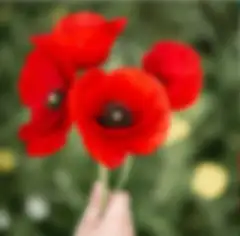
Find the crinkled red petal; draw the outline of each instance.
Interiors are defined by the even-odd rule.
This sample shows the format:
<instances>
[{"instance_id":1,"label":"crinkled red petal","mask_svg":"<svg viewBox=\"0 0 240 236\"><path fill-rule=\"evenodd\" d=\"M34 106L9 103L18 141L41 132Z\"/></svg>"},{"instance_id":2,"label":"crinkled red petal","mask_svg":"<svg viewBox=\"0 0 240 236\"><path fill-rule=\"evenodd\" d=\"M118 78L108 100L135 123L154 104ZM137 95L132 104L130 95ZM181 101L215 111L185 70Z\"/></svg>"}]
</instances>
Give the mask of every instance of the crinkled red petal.
<instances>
[{"instance_id":1,"label":"crinkled red petal","mask_svg":"<svg viewBox=\"0 0 240 236\"><path fill-rule=\"evenodd\" d=\"M119 145L111 145L111 142L105 142L105 140L100 137L96 137L94 133L89 133L88 131L86 136L84 136L85 132L83 135L83 141L86 148L91 156L94 160L110 169L114 169L122 165L127 155L126 149L123 146Z\"/></svg>"},{"instance_id":2,"label":"crinkled red petal","mask_svg":"<svg viewBox=\"0 0 240 236\"><path fill-rule=\"evenodd\" d=\"M171 41L161 41L153 46L151 50L144 55L143 62L143 66L146 70L154 75L160 79L166 87L172 108L172 109L177 110L185 109L194 103L199 96L202 85L202 77L203 75L200 58L198 54L194 49L187 45L179 42Z\"/></svg>"},{"instance_id":3,"label":"crinkled red petal","mask_svg":"<svg viewBox=\"0 0 240 236\"><path fill-rule=\"evenodd\" d=\"M54 29L56 30L54 31L63 31L67 33L68 34L77 33L76 30L82 27L97 26L98 26L105 23L106 21L106 19L101 15L100 14L88 11L84 11L82 12L70 14L62 18L58 23Z\"/></svg>"},{"instance_id":4,"label":"crinkled red petal","mask_svg":"<svg viewBox=\"0 0 240 236\"><path fill-rule=\"evenodd\" d=\"M70 86L73 82L75 78L75 75L76 69L71 59L67 49L63 50L58 44L57 45L52 34L40 34L38 35L32 35L30 38L31 42L37 47L37 50L41 50L48 58L48 60L51 60L55 67L58 71L62 78L62 79L66 85L66 86Z\"/></svg>"},{"instance_id":5,"label":"crinkled red petal","mask_svg":"<svg viewBox=\"0 0 240 236\"><path fill-rule=\"evenodd\" d=\"M79 12L81 13L76 13L68 15L60 20L59 22L53 30L53 35L63 44L67 44L71 43L76 45L86 41L90 37L94 34L94 32L107 23L105 19L102 15L90 12Z\"/></svg>"},{"instance_id":6,"label":"crinkled red petal","mask_svg":"<svg viewBox=\"0 0 240 236\"><path fill-rule=\"evenodd\" d=\"M119 34L113 31L112 27L106 24L101 26L93 28L86 29L82 29L81 37L76 37L75 35L69 36L68 34L68 38L63 38L64 34L63 34L62 38L59 36L56 37L56 41L60 46L61 48L66 50L69 55L75 63L77 67L82 68L86 68L90 67L97 66L105 62L116 39Z\"/></svg>"},{"instance_id":7,"label":"crinkled red petal","mask_svg":"<svg viewBox=\"0 0 240 236\"><path fill-rule=\"evenodd\" d=\"M74 121L78 120L82 120L82 118L88 122L91 119L87 120L92 116L92 114L95 110L95 106L92 106L92 100L97 97L96 96L96 92L100 89L102 82L106 75L105 74L101 69L94 68L87 71L77 80L72 88L69 93L69 107L71 119ZM86 104L91 104L91 106L90 106ZM84 118L87 117L87 119ZM76 108L78 107L79 109Z\"/></svg>"},{"instance_id":8,"label":"crinkled red petal","mask_svg":"<svg viewBox=\"0 0 240 236\"><path fill-rule=\"evenodd\" d=\"M66 133L64 132L58 131L60 132L53 133L45 137L40 137L30 141L30 142L27 143L27 149L26 147L27 153L30 157L42 158L55 153L61 149L65 145L66 141Z\"/></svg>"},{"instance_id":9,"label":"crinkled red petal","mask_svg":"<svg viewBox=\"0 0 240 236\"><path fill-rule=\"evenodd\" d=\"M106 28L110 35L114 36L114 38L115 38L121 34L125 29L127 24L127 18L125 17L117 17L111 20L106 24Z\"/></svg>"},{"instance_id":10,"label":"crinkled red petal","mask_svg":"<svg viewBox=\"0 0 240 236\"><path fill-rule=\"evenodd\" d=\"M57 132L64 132L66 133L69 129L71 125L71 122L68 116L65 114L64 109L53 111L46 108L42 108L40 109L36 109L32 111L31 112L31 118L30 122L21 126L19 132L19 136L21 140L30 141L39 137L46 136L47 136L52 133Z\"/></svg>"},{"instance_id":11,"label":"crinkled red petal","mask_svg":"<svg viewBox=\"0 0 240 236\"><path fill-rule=\"evenodd\" d=\"M21 72L20 79L18 84L20 96L21 99L24 104L30 107L37 107L41 106L47 102L47 98L50 93L58 89L62 90L64 91L66 87L63 79L53 62L42 53L42 51L36 49L28 55L26 62Z\"/></svg>"},{"instance_id":12,"label":"crinkled red petal","mask_svg":"<svg viewBox=\"0 0 240 236\"><path fill-rule=\"evenodd\" d=\"M135 136L134 140L132 140L130 149L132 154L133 153L140 155L148 155L152 153L159 147L165 143L167 137L170 124L169 119L169 114L166 114L166 117L162 117L162 119L161 123L158 124L158 127L155 127L155 131L150 134L152 135L148 135L144 136L143 134L140 136Z\"/></svg>"},{"instance_id":13,"label":"crinkled red petal","mask_svg":"<svg viewBox=\"0 0 240 236\"><path fill-rule=\"evenodd\" d=\"M54 38L54 43L51 49L59 47L57 51L64 51L72 61L79 68L86 68L90 67L97 66L105 62L114 43L116 39L125 28L127 20L123 17L119 17L109 21L107 21L102 15L90 12L82 12L80 13L76 13L69 15L62 19L56 26L53 31L52 37Z\"/></svg>"}]
</instances>

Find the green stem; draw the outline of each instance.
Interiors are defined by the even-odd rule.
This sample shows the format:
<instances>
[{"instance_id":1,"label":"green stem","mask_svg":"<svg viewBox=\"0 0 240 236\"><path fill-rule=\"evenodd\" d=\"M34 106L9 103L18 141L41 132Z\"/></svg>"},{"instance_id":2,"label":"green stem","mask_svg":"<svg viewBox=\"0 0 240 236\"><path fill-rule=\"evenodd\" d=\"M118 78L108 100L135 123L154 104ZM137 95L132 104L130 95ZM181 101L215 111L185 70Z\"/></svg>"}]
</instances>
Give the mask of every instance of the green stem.
<instances>
[{"instance_id":1,"label":"green stem","mask_svg":"<svg viewBox=\"0 0 240 236\"><path fill-rule=\"evenodd\" d=\"M127 156L129 157L127 158L125 163L124 164L122 169L120 175L116 188L119 189L120 189L124 188L129 178L129 175L133 165L133 158L131 156Z\"/></svg>"},{"instance_id":2,"label":"green stem","mask_svg":"<svg viewBox=\"0 0 240 236\"><path fill-rule=\"evenodd\" d=\"M107 205L109 190L108 182L109 180L109 173L107 168L103 166L100 165L99 168L99 178L102 185L102 189L101 204L101 214L103 214Z\"/></svg>"}]
</instances>

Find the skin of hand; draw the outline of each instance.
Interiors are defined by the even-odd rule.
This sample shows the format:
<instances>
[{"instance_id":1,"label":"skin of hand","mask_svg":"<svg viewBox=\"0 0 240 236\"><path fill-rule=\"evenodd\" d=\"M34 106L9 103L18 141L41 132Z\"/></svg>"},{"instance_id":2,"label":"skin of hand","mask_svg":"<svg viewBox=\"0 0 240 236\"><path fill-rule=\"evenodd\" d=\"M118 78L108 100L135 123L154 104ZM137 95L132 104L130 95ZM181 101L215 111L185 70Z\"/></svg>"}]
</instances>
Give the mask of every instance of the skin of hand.
<instances>
[{"instance_id":1,"label":"skin of hand","mask_svg":"<svg viewBox=\"0 0 240 236\"><path fill-rule=\"evenodd\" d=\"M100 217L101 195L101 183L96 183L93 188L91 195L90 200L83 217L80 223L77 227L76 232L73 236L135 236L134 229L131 215L130 204L130 199L128 194L124 192L117 192L109 194L109 200L107 204L106 211Z\"/></svg>"}]
</instances>

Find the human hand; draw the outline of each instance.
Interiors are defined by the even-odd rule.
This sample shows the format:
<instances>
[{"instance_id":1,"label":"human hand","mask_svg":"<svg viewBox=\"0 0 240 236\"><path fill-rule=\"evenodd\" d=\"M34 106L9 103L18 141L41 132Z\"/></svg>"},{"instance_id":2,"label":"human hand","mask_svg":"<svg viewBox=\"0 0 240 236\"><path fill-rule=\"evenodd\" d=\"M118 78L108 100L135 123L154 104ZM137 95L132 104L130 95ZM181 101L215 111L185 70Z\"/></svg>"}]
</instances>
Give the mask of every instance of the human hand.
<instances>
[{"instance_id":1,"label":"human hand","mask_svg":"<svg viewBox=\"0 0 240 236\"><path fill-rule=\"evenodd\" d=\"M131 216L130 206L129 201L129 195L124 192L119 192L110 194L108 203L106 209L105 213L100 217L101 201L101 186L98 182L94 187L90 199L90 201L82 220L76 231L75 236L134 236L134 231Z\"/></svg>"}]
</instances>

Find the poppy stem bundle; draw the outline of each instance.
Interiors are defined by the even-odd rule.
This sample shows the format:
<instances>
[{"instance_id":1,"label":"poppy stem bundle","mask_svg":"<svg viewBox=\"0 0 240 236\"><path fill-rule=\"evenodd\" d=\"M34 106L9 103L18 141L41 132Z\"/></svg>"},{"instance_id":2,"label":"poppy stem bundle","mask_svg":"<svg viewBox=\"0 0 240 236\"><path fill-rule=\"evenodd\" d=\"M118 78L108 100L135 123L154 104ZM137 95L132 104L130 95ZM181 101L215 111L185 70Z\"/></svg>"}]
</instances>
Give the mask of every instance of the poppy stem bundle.
<instances>
[{"instance_id":1,"label":"poppy stem bundle","mask_svg":"<svg viewBox=\"0 0 240 236\"><path fill-rule=\"evenodd\" d=\"M105 210L109 195L109 189L110 191L109 182L109 177L110 177L108 168L104 167L103 165L99 165L99 180L102 186L101 206L101 214L103 214ZM129 178L129 174L132 168L133 164L133 158L130 156L127 157L125 163L123 166L121 170L120 176L116 186L116 189L120 189L124 188Z\"/></svg>"},{"instance_id":2,"label":"poppy stem bundle","mask_svg":"<svg viewBox=\"0 0 240 236\"><path fill-rule=\"evenodd\" d=\"M121 171L119 179L117 184L116 189L120 189L124 188L129 178L129 175L133 165L134 159L130 156L128 156L128 157L125 162L125 163L122 168Z\"/></svg>"},{"instance_id":3,"label":"poppy stem bundle","mask_svg":"<svg viewBox=\"0 0 240 236\"><path fill-rule=\"evenodd\" d=\"M101 213L104 213L108 199L109 188L108 184L109 186L109 172L107 168L101 165L99 165L99 179L102 185L102 189L101 204Z\"/></svg>"}]
</instances>

